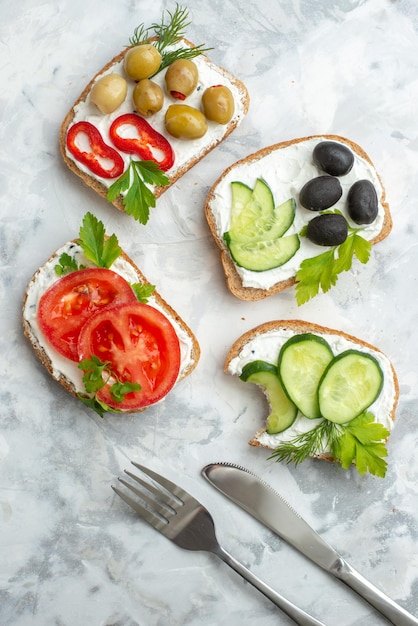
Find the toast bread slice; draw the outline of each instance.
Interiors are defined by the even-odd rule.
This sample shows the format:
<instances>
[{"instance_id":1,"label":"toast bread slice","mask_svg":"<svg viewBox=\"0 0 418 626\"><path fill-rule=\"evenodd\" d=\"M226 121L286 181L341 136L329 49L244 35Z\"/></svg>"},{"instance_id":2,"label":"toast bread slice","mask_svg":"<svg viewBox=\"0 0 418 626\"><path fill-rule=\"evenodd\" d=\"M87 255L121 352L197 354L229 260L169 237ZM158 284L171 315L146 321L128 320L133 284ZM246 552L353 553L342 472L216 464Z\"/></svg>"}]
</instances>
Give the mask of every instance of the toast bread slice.
<instances>
[{"instance_id":1,"label":"toast bread slice","mask_svg":"<svg viewBox=\"0 0 418 626\"><path fill-rule=\"evenodd\" d=\"M262 324L246 332L235 341L229 350L225 359L224 370L227 374L239 375L240 369L233 365L234 359L238 359L245 349L249 347L252 341L262 336L267 337L270 333L283 332L290 336L305 333L309 333L345 341L345 346L367 351L382 360L386 364L385 368L386 374L384 388L390 389L390 396L391 400L386 417L391 426L395 423L396 411L399 398L399 384L396 372L391 362L379 349L367 342L343 331L301 320L274 320ZM252 436L248 443L252 446L273 450L277 447L277 436L266 434L266 429L264 425ZM334 461L333 457L326 451L314 457L328 461ZM255 360L260 357L252 354L251 360ZM286 437L286 430L281 434ZM375 416L378 421L379 416Z\"/></svg>"},{"instance_id":2,"label":"toast bread slice","mask_svg":"<svg viewBox=\"0 0 418 626\"><path fill-rule=\"evenodd\" d=\"M39 299L46 289L45 284L45 276L50 283L50 276L62 253L71 251L79 255L85 266L93 266L84 257L77 240L68 242L52 254L45 263L32 276L27 286L24 296L22 314L23 331L39 359L53 378L75 397L80 393L86 393L81 381L82 375L76 364L58 354L43 335L36 321ZM188 325L155 289L147 302L162 312L170 321L174 327L180 340L182 356L182 362L177 382L181 381L195 369L199 361L200 355L200 347L197 339ZM150 284L135 262L122 250L120 257L111 269L123 275L127 270L134 283ZM148 407L133 410L124 410L123 413L140 412ZM123 272L118 269L122 262L125 268Z\"/></svg>"},{"instance_id":3,"label":"toast bread slice","mask_svg":"<svg viewBox=\"0 0 418 626\"><path fill-rule=\"evenodd\" d=\"M245 286L241 273L234 262L223 238L223 229L220 223L216 207L217 195L221 186L225 180L239 180L247 184L247 177L251 179L248 183L251 187L258 175L263 175L263 160L271 156L271 160L282 151L290 147L309 141L334 141L339 142L351 149L354 155L364 160L372 169L380 186L379 206L382 214L380 230L370 240L371 244L376 244L388 236L392 228L392 219L384 188L380 177L367 153L356 143L342 136L330 134L313 135L280 142L264 148L236 162L225 170L212 186L206 199L205 210L206 219L211 233L220 251L222 267L226 278L227 287L233 295L242 300L253 301L259 300L280 292L296 284L296 270L282 279L274 281L268 287ZM309 219L318 213L302 209ZM289 181L289 195L284 194L282 200L292 195L291 186L292 181ZM324 251L321 246L316 246L317 250L314 254L319 254ZM271 185L274 195L274 181L267 179L267 183ZM317 175L323 173L318 170ZM296 211L301 210L297 206Z\"/></svg>"},{"instance_id":4,"label":"toast bread slice","mask_svg":"<svg viewBox=\"0 0 418 626\"><path fill-rule=\"evenodd\" d=\"M146 119L158 132L168 139L174 150L176 156L174 164L166 173L169 179L169 185L154 187L153 192L156 199L166 191L180 178L220 143L227 138L247 114L250 102L249 92L243 82L224 68L212 62L206 54L201 54L193 59L202 75L212 79L210 85L200 81L195 91L183 103L199 109L203 90L213 84L224 84L229 86L234 95L235 105L234 113L230 121L224 125L208 121L209 129L205 136L198 140L175 139L165 131L164 117L167 106L177 102L165 92L165 103L162 110ZM91 115L95 115L102 125L107 120L106 129L112 121L122 113L133 111L132 94L134 83L123 73L123 59L132 46L124 49L99 70L85 87L66 115L61 124L59 135L60 152L64 161L70 170L102 197L107 199L108 188L115 180L103 180L79 164L68 151L66 145L67 133L72 124L85 118L79 110L81 106L87 105L86 111ZM93 105L89 103L89 94L96 81L102 76L117 70L128 79L128 93L123 104L112 114L104 115ZM123 197L119 194L112 203L119 211L124 211ZM164 89L165 69L152 79ZM183 45L192 48L196 46L186 38L181 39ZM113 146L105 129L103 136L105 142ZM128 155L122 155L127 162Z\"/></svg>"}]
</instances>

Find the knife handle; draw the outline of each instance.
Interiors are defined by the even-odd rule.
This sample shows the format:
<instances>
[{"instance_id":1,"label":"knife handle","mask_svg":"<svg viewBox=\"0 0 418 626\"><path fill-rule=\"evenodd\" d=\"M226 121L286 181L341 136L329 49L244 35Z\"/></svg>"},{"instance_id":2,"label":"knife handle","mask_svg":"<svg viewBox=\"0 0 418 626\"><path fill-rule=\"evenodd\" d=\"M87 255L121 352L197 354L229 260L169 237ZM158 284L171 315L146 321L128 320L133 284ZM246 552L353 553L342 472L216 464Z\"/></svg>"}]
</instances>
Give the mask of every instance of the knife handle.
<instances>
[{"instance_id":1,"label":"knife handle","mask_svg":"<svg viewBox=\"0 0 418 626\"><path fill-rule=\"evenodd\" d=\"M396 626L418 626L418 619L404 609L366 579L346 562L341 557L334 565L332 569L335 576L366 600L392 623Z\"/></svg>"},{"instance_id":2,"label":"knife handle","mask_svg":"<svg viewBox=\"0 0 418 626\"><path fill-rule=\"evenodd\" d=\"M308 614L288 600L275 591L246 568L219 545L212 551L218 556L235 571L256 588L277 606L297 624L300 626L325 626L324 624Z\"/></svg>"}]
</instances>

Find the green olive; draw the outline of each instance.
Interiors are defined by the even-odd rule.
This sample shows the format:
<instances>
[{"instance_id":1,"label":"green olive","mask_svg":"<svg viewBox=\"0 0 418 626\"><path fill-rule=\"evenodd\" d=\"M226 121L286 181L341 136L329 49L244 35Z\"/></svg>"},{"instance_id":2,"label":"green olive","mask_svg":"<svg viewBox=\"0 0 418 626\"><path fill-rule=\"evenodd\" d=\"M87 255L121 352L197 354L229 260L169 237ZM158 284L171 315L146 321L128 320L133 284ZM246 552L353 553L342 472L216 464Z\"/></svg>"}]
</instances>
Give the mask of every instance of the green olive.
<instances>
[{"instance_id":1,"label":"green olive","mask_svg":"<svg viewBox=\"0 0 418 626\"><path fill-rule=\"evenodd\" d=\"M202 101L203 110L207 119L223 124L227 124L231 119L234 113L234 101L232 93L228 87L221 85L216 85L208 88L203 92Z\"/></svg>"},{"instance_id":2,"label":"green olive","mask_svg":"<svg viewBox=\"0 0 418 626\"><path fill-rule=\"evenodd\" d=\"M174 137L182 139L197 139L203 137L207 131L208 126L207 121L203 113L197 109L184 104L173 104L168 107L165 117L165 124L167 132Z\"/></svg>"},{"instance_id":3,"label":"green olive","mask_svg":"<svg viewBox=\"0 0 418 626\"><path fill-rule=\"evenodd\" d=\"M183 100L193 92L197 85L198 81L198 70L194 62L189 59L176 59L168 68L165 77L167 91L170 93L173 98Z\"/></svg>"},{"instance_id":4,"label":"green olive","mask_svg":"<svg viewBox=\"0 0 418 626\"><path fill-rule=\"evenodd\" d=\"M135 87L133 93L133 99L135 110L142 116L147 117L161 110L164 102L164 96L163 91L159 85L147 78L138 82Z\"/></svg>"},{"instance_id":5,"label":"green olive","mask_svg":"<svg viewBox=\"0 0 418 626\"><path fill-rule=\"evenodd\" d=\"M104 114L109 114L116 110L122 103L125 100L127 92L127 83L125 79L118 74L109 74L100 78L93 86L90 93L90 101Z\"/></svg>"},{"instance_id":6,"label":"green olive","mask_svg":"<svg viewBox=\"0 0 418 626\"><path fill-rule=\"evenodd\" d=\"M124 60L124 68L127 75L132 79L136 81L149 77L155 73L160 66L162 58L160 53L154 45L150 44L141 44L130 49L126 54Z\"/></svg>"}]
</instances>

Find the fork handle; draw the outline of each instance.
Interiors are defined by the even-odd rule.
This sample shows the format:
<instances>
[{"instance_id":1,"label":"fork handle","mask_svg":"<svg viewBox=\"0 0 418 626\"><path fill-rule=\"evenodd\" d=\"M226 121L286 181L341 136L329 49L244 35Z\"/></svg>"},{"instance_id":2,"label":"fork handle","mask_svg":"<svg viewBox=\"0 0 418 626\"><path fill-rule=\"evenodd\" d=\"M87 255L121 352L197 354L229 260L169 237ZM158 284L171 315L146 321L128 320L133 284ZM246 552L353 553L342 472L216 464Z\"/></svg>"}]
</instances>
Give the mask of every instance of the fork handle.
<instances>
[{"instance_id":1,"label":"fork handle","mask_svg":"<svg viewBox=\"0 0 418 626\"><path fill-rule=\"evenodd\" d=\"M223 560L227 564L262 593L292 619L297 624L301 626L325 626L324 624L308 614L278 593L256 576L219 545L219 547L212 551Z\"/></svg>"}]
</instances>

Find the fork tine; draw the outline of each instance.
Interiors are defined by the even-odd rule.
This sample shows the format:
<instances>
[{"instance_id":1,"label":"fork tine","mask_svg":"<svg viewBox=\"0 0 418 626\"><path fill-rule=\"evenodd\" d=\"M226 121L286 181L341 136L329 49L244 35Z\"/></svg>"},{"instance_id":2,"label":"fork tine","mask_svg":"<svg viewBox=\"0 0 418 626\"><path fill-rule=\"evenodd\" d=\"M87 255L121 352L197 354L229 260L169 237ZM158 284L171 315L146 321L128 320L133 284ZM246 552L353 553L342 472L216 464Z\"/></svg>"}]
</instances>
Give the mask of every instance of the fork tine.
<instances>
[{"instance_id":1,"label":"fork tine","mask_svg":"<svg viewBox=\"0 0 418 626\"><path fill-rule=\"evenodd\" d=\"M115 493L138 513L145 521L158 530L163 533L164 529L167 525L167 522L164 522L161 517L159 517L141 505L136 501L126 494L117 488L112 485L112 488Z\"/></svg>"},{"instance_id":2,"label":"fork tine","mask_svg":"<svg viewBox=\"0 0 418 626\"><path fill-rule=\"evenodd\" d=\"M127 470L124 470L127 475L134 480L161 501L166 506L170 507L172 513L181 502L178 498L173 498L163 492L162 490L155 487L148 481L145 481L135 474ZM154 506L160 503L156 503L154 499L150 498L145 494L141 491L135 489L129 485L130 488L139 496L144 498L148 502ZM125 482L123 480L119 479L121 482Z\"/></svg>"},{"instance_id":3,"label":"fork tine","mask_svg":"<svg viewBox=\"0 0 418 626\"><path fill-rule=\"evenodd\" d=\"M131 461L132 464L154 480L182 501L190 499L190 495L180 487L174 483L150 469L136 462Z\"/></svg>"},{"instance_id":4,"label":"fork tine","mask_svg":"<svg viewBox=\"0 0 418 626\"><path fill-rule=\"evenodd\" d=\"M145 503L151 506L159 516L165 517L166 513L174 512L164 508L163 509L162 503L158 502L153 498L148 495L144 491L137 488L129 482L120 477L118 479L121 484L122 484L141 499Z\"/></svg>"}]
</instances>

